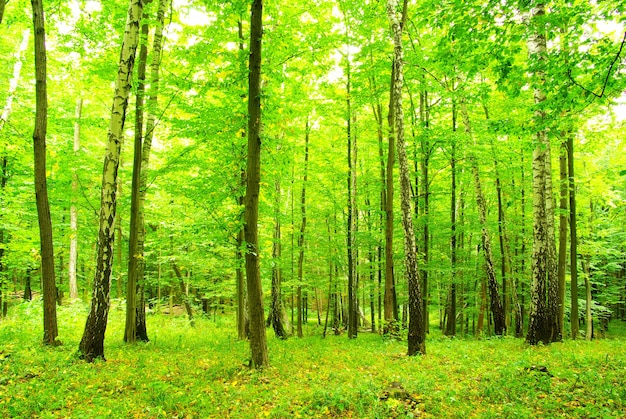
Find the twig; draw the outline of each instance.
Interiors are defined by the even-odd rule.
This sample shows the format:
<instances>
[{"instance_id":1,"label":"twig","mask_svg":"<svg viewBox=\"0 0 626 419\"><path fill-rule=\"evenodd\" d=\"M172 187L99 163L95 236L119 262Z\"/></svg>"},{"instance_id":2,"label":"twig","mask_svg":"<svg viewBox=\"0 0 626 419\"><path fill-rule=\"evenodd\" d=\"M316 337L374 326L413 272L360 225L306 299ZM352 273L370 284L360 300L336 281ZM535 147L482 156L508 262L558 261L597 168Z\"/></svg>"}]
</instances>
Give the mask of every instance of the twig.
<instances>
[{"instance_id":1,"label":"twig","mask_svg":"<svg viewBox=\"0 0 626 419\"><path fill-rule=\"evenodd\" d=\"M572 78L572 70L568 68L568 76L572 83L582 89L586 92L591 94L598 98L602 98L604 95L606 87L608 83L609 78L612 73L613 68L618 60L621 54L623 49L626 42L626 31L624 37L621 43L619 50L611 64L607 72L602 89L602 91L598 94L586 88Z\"/></svg>"}]
</instances>

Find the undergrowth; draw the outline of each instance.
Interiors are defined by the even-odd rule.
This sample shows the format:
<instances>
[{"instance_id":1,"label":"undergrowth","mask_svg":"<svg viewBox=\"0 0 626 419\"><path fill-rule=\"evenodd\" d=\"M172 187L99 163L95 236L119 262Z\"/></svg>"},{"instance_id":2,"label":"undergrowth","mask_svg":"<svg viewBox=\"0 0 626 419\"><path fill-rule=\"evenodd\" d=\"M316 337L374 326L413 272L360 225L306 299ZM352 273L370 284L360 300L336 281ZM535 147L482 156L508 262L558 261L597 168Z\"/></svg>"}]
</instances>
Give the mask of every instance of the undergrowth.
<instances>
[{"instance_id":1,"label":"undergrowth","mask_svg":"<svg viewBox=\"0 0 626 419\"><path fill-rule=\"evenodd\" d=\"M106 360L88 364L75 358L88 308L81 304L59 307L60 347L50 348L41 345L41 309L39 303L24 303L14 308L8 318L0 320L0 418L258 418L328 417L383 418L397 417L460 418L521 418L550 417L611 418L626 417L626 376L625 325L618 321L611 322L608 338L589 342L580 340L533 347L515 338L482 339L444 338L433 331L427 340L427 356L406 357L404 342L386 341L376 334L362 333L354 340L332 335L322 340L320 328L308 325L305 338L275 339L268 329L271 367L258 371L247 369L248 344L238 340L230 318L198 319L192 329L184 317L148 315L149 343L127 344L122 343L124 314L120 304L113 305L105 345ZM406 392L402 398L385 397L385 388L399 384Z\"/></svg>"}]
</instances>

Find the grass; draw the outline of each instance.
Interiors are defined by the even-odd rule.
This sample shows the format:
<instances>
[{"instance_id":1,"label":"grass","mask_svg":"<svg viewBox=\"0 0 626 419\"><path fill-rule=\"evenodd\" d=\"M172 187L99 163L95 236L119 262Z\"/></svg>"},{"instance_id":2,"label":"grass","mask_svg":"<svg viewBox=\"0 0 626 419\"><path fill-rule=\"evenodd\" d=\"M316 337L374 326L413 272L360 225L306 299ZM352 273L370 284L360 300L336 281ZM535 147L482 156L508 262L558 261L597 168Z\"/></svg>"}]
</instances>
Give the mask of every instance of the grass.
<instances>
[{"instance_id":1,"label":"grass","mask_svg":"<svg viewBox=\"0 0 626 419\"><path fill-rule=\"evenodd\" d=\"M344 336L320 337L322 330L310 325L305 338L280 341L268 330L271 367L260 372L247 369L248 344L237 340L231 318L197 319L195 328L190 328L184 317L149 315L148 326L151 343L129 345L122 343L124 314L119 305L112 308L105 346L107 360L87 364L75 358L88 307L81 305L59 307L61 347L49 348L41 345L41 307L37 302L16 306L8 318L0 321L0 417L29 418L255 418L331 417L378 418L402 417L453 418L519 418L548 417L613 418L626 417L626 324L612 321L609 338L595 341L569 341L531 348L518 339L449 339L432 332L427 343L428 356L422 357L405 357L405 342L386 341L376 334L361 333L355 341ZM401 399L381 397L391 382L400 382L409 395ZM546 366L549 373L533 370L531 366Z\"/></svg>"}]
</instances>

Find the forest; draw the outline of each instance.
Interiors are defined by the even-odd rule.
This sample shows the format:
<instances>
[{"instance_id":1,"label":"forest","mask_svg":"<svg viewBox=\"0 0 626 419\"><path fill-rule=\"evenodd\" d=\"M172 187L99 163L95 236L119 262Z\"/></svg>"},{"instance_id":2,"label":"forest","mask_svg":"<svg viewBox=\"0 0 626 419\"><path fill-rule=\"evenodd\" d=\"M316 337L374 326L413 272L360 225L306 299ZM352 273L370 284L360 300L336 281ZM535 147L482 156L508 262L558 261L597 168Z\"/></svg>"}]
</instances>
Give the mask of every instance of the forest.
<instances>
[{"instance_id":1,"label":"forest","mask_svg":"<svg viewBox=\"0 0 626 419\"><path fill-rule=\"evenodd\" d=\"M542 1L318 0L311 1L205 0L0 0L0 417L621 417L626 414L626 355L626 162L626 4L620 1Z\"/></svg>"}]
</instances>

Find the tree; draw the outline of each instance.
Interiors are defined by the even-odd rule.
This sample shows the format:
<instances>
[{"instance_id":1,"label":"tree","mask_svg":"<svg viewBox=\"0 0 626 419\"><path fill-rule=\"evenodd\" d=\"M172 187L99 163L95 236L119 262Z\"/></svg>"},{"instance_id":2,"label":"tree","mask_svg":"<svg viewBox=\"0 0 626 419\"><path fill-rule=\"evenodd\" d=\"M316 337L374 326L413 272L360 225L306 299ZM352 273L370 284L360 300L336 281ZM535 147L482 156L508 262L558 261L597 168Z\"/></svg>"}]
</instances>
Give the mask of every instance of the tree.
<instances>
[{"instance_id":1,"label":"tree","mask_svg":"<svg viewBox=\"0 0 626 419\"><path fill-rule=\"evenodd\" d=\"M408 355L426 354L425 338L425 330L420 282L417 260L415 237L413 226L411 203L411 188L404 134L404 113L402 104L403 72L402 28L397 15L397 0L387 0L387 12L393 32L394 50L393 66L394 115L396 143L400 173L400 184L402 219L404 231L405 263L408 280L409 296L409 308Z\"/></svg>"},{"instance_id":2,"label":"tree","mask_svg":"<svg viewBox=\"0 0 626 419\"><path fill-rule=\"evenodd\" d=\"M35 126L33 136L34 147L35 189L39 227L41 252L41 261L44 313L44 332L43 343L50 345L57 345L58 330L56 308L57 290L55 278L54 257L51 218L46 177L46 140L48 104L46 79L47 75L47 64L45 40L45 25L43 5L41 0L31 0L33 15L33 22L35 37L36 98Z\"/></svg>"},{"instance_id":3,"label":"tree","mask_svg":"<svg viewBox=\"0 0 626 419\"><path fill-rule=\"evenodd\" d=\"M70 209L70 248L68 274L69 278L69 282L70 300L78 299L77 267L78 255L78 212L76 204L76 197L78 189L78 176L75 166L72 169L72 201ZM83 104L83 98L79 97L76 101L74 127L73 148L75 158L80 148L80 122Z\"/></svg>"},{"instance_id":4,"label":"tree","mask_svg":"<svg viewBox=\"0 0 626 419\"><path fill-rule=\"evenodd\" d=\"M145 254L144 250L146 233L144 204L148 183L147 175L149 166L152 143L156 126L156 116L158 100L162 51L165 11L168 5L167 0L160 0L157 11L157 20L152 47L152 59L150 65L150 88L147 100L147 117L145 134L142 142L138 209L137 214L137 246L136 251L137 257L136 276L138 280L138 301L136 315L136 336L143 341L148 341L146 321L144 289Z\"/></svg>"},{"instance_id":5,"label":"tree","mask_svg":"<svg viewBox=\"0 0 626 419\"><path fill-rule=\"evenodd\" d=\"M489 292L491 313L493 317L495 334L501 336L506 333L506 328L505 315L497 283L493 253L490 234L487 228L487 206L481 184L477 159L475 153L471 152L469 157L473 178L482 236L482 244L485 261L485 267ZM465 101L465 98L461 102L461 112L466 134L472 138L472 131Z\"/></svg>"},{"instance_id":6,"label":"tree","mask_svg":"<svg viewBox=\"0 0 626 419\"><path fill-rule=\"evenodd\" d=\"M269 365L264 319L264 313L259 264L258 229L258 205L260 184L261 120L261 68L262 36L263 32L262 21L263 4L262 0L254 0L251 9L250 48L248 102L248 133L247 172L246 196L245 194L244 234L246 246L246 276L250 325L251 366L255 368L262 368Z\"/></svg>"},{"instance_id":7,"label":"tree","mask_svg":"<svg viewBox=\"0 0 626 419\"><path fill-rule=\"evenodd\" d=\"M128 13L120 57L110 120L107 145L104 162L101 191L101 205L99 215L99 231L98 235L96 269L93 284L93 292L90 311L86 323L83 335L79 345L79 356L89 362L97 358L104 358L104 337L107 324L110 301L110 282L112 267L115 224L117 205L116 195L118 180L118 170L123 132L131 84L136 51L139 39L139 28L143 7L143 0L129 0Z\"/></svg>"},{"instance_id":8,"label":"tree","mask_svg":"<svg viewBox=\"0 0 626 419\"><path fill-rule=\"evenodd\" d=\"M7 4L8 0L0 0L0 25L2 22L5 10L6 2Z\"/></svg>"},{"instance_id":9,"label":"tree","mask_svg":"<svg viewBox=\"0 0 626 419\"><path fill-rule=\"evenodd\" d=\"M0 133L2 133L11 113L13 102L20 78L22 66L22 56L27 47L30 34L30 29L25 29L22 34L22 39L18 47L16 55L16 60L13 67L12 78L9 83L9 88L6 100L5 105L0 116ZM2 275L6 264L3 261L5 250L5 229L0 226L0 318L6 313L7 302L5 297L3 297L3 291L4 281ZM0 160L0 193L4 194L8 178L8 156L4 153ZM0 0L0 7L4 7L2 4L4 0Z\"/></svg>"},{"instance_id":10,"label":"tree","mask_svg":"<svg viewBox=\"0 0 626 419\"><path fill-rule=\"evenodd\" d=\"M282 257L281 233L280 212L280 198L281 192L280 183L280 179L278 179L275 186L276 194L276 205L274 219L274 231L272 257L272 278L271 299L270 312L268 320L269 325L273 327L276 337L283 339L287 339L287 332L283 323L282 287L281 283L282 279L281 257Z\"/></svg>"},{"instance_id":11,"label":"tree","mask_svg":"<svg viewBox=\"0 0 626 419\"><path fill-rule=\"evenodd\" d=\"M144 227L140 221L140 215L143 203L141 193L141 174L143 159L142 154L144 129L144 107L148 37L149 31L148 20L149 16L144 10L143 14L140 40L136 98L133 163L130 222L129 234L128 271L126 295L126 319L124 341L130 343L135 342L137 338L144 341L148 341L147 333L144 320L143 330L139 331L137 327L138 311L146 309L139 306L138 300L141 300L142 279L139 275L139 267L143 262L143 253L139 254L139 238L141 234L139 229Z\"/></svg>"},{"instance_id":12,"label":"tree","mask_svg":"<svg viewBox=\"0 0 626 419\"><path fill-rule=\"evenodd\" d=\"M546 58L545 11L543 3L538 2L533 9L531 21L533 34L528 38L528 49L533 69L534 101L537 108L535 112L535 123L537 127L535 148L533 152L533 234L532 279L530 317L527 342L534 345L540 342L547 344L557 338L558 326L557 322L558 310L558 285L556 255L554 232L554 201L552 193L552 178L550 144L545 127L545 112L541 107L547 96L541 87L545 79L544 67Z\"/></svg>"},{"instance_id":13,"label":"tree","mask_svg":"<svg viewBox=\"0 0 626 419\"><path fill-rule=\"evenodd\" d=\"M310 133L308 120L307 118L305 134L305 150L303 174L303 180L300 203L301 209L301 220L300 229L298 237L298 247L299 251L298 262L298 275L297 298L298 315L297 324L297 333L298 337L303 337L302 325L303 321L302 292L303 271L304 257L304 237L307 219L306 216L306 187L308 172L309 150L309 137Z\"/></svg>"}]
</instances>

